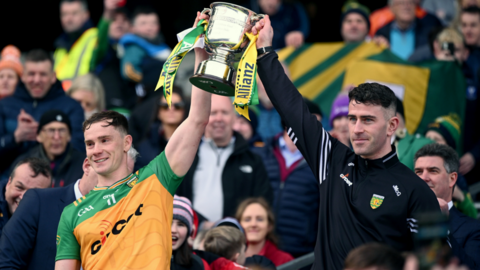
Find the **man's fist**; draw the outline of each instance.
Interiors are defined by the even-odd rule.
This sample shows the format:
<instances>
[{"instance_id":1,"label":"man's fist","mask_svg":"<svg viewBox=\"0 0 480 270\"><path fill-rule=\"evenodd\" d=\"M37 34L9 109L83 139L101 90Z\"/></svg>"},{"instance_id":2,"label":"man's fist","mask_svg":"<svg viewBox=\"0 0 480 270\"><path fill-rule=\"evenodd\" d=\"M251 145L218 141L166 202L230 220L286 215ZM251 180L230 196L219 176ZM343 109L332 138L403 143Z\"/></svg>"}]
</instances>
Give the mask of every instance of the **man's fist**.
<instances>
[{"instance_id":1,"label":"man's fist","mask_svg":"<svg viewBox=\"0 0 480 270\"><path fill-rule=\"evenodd\" d=\"M272 46L273 33L273 29L268 15L265 15L264 19L262 19L258 22L252 27L251 31L254 35L258 34L258 38L256 44L257 49L265 47Z\"/></svg>"}]
</instances>

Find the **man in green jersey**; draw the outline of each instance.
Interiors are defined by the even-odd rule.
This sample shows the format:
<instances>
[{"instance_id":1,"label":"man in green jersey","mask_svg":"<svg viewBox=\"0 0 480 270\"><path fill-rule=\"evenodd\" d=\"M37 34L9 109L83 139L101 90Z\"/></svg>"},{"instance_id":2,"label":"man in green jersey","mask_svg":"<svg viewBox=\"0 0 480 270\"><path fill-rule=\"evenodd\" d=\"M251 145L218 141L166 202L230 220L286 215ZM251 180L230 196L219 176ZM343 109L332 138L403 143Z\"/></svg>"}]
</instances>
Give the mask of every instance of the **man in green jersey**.
<instances>
[{"instance_id":1,"label":"man in green jersey","mask_svg":"<svg viewBox=\"0 0 480 270\"><path fill-rule=\"evenodd\" d=\"M173 195L193 161L210 114L211 95L193 86L192 91L192 103L189 116L177 129L169 141L164 151L146 166L131 175L127 168L127 153L132 144L132 137L127 134L128 124L126 118L116 112L108 111L95 114L85 121L83 127L85 138L87 157L93 169L98 175L98 186L91 192L65 208L58 226L56 263L55 269L67 270L80 268L89 269L169 269L172 246L171 239L171 228L173 205ZM208 56L203 49L195 48L196 66ZM198 14L195 24L208 16Z\"/></svg>"}]
</instances>

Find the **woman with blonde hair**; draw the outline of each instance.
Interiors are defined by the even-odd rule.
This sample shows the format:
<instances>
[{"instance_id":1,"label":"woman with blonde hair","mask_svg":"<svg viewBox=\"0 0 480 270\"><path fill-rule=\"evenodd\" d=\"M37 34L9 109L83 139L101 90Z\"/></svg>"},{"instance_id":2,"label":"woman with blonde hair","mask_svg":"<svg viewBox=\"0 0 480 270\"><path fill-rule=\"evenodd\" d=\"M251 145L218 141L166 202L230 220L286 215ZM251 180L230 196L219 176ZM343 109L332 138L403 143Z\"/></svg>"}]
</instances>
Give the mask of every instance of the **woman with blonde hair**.
<instances>
[{"instance_id":1,"label":"woman with blonde hair","mask_svg":"<svg viewBox=\"0 0 480 270\"><path fill-rule=\"evenodd\" d=\"M278 249L277 247L278 241L276 235L274 234L275 222L274 215L266 201L262 198L248 198L239 205L235 216L245 231L248 245L246 252L246 258L255 255L260 255L265 257L272 261L277 266L293 260L293 257L289 254Z\"/></svg>"},{"instance_id":2,"label":"woman with blonde hair","mask_svg":"<svg viewBox=\"0 0 480 270\"><path fill-rule=\"evenodd\" d=\"M67 92L68 95L80 103L84 111L86 120L92 115L97 112L105 110L105 95L104 88L100 80L93 74L90 73L85 75L78 77L73 81L70 87Z\"/></svg>"}]
</instances>

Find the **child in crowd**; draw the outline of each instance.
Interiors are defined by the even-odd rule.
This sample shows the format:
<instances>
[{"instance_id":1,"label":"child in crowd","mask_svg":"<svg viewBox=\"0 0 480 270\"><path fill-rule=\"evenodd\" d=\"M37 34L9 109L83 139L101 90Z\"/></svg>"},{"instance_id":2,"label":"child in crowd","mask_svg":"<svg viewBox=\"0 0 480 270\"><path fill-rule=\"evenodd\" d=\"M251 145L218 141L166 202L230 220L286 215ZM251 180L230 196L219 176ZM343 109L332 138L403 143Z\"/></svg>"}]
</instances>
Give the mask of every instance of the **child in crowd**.
<instances>
[{"instance_id":1,"label":"child in crowd","mask_svg":"<svg viewBox=\"0 0 480 270\"><path fill-rule=\"evenodd\" d=\"M274 215L266 201L262 198L250 198L243 201L239 206L237 210L236 217L245 231L246 236L248 243L248 247L246 251L246 256L260 255L265 257L272 261L277 266L281 265L294 259L291 255L278 249L277 246L278 240L274 233L275 223Z\"/></svg>"},{"instance_id":2,"label":"child in crowd","mask_svg":"<svg viewBox=\"0 0 480 270\"><path fill-rule=\"evenodd\" d=\"M120 38L118 52L121 58L121 73L124 79L138 83L146 84L145 80L157 80L163 64L170 54L171 50L165 43L163 36L160 33L160 25L159 18L154 9L147 7L139 7L133 12L131 34L127 34ZM149 72L153 67L161 67L157 72ZM156 71L158 68L154 68Z\"/></svg>"},{"instance_id":3,"label":"child in crowd","mask_svg":"<svg viewBox=\"0 0 480 270\"><path fill-rule=\"evenodd\" d=\"M198 256L193 254L187 240L188 238L193 232L195 230L193 220L193 212L190 200L184 197L174 195L173 218L171 229L172 237L172 260L170 269L181 270L179 269L199 270L210 269L207 263Z\"/></svg>"},{"instance_id":4,"label":"child in crowd","mask_svg":"<svg viewBox=\"0 0 480 270\"><path fill-rule=\"evenodd\" d=\"M237 264L242 265L245 263L245 256L246 242L245 235L241 231L236 228L229 226L220 226L212 229L207 233L205 237L204 244L205 251L212 253L237 263Z\"/></svg>"}]
</instances>

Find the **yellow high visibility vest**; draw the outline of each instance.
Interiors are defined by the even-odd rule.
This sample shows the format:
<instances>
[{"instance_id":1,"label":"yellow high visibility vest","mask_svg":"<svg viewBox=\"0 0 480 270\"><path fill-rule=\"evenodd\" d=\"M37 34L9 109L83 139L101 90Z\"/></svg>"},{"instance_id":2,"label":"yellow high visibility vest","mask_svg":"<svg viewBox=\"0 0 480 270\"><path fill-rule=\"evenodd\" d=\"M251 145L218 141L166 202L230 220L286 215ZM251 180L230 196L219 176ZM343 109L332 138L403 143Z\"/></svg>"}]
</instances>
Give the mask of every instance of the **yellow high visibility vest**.
<instances>
[{"instance_id":1,"label":"yellow high visibility vest","mask_svg":"<svg viewBox=\"0 0 480 270\"><path fill-rule=\"evenodd\" d=\"M54 69L59 81L71 80L79 76L86 74L90 71L90 63L95 46L97 42L97 28L90 28L82 34L80 38L76 41L68 53L65 48L57 48L54 54Z\"/></svg>"}]
</instances>

